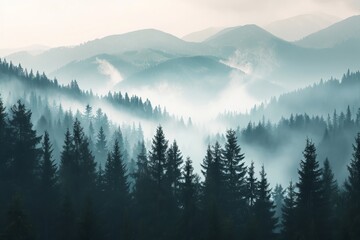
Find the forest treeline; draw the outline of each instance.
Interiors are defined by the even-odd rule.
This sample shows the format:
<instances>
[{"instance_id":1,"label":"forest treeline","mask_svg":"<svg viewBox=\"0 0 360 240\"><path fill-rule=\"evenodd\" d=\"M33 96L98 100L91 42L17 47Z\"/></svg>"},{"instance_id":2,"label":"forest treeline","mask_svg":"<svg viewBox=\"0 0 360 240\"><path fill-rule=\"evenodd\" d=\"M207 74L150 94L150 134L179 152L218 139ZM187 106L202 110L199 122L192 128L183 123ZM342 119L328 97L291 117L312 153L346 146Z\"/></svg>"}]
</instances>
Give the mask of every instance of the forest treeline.
<instances>
[{"instance_id":1,"label":"forest treeline","mask_svg":"<svg viewBox=\"0 0 360 240\"><path fill-rule=\"evenodd\" d=\"M348 105L353 112L355 113L359 107L360 95L360 71L352 72L349 69L342 77L340 80L332 77L328 80L323 80L310 86L280 95L279 97L272 97L269 101L256 105L246 113L228 112L219 115L218 119L232 126L247 124L250 121L261 121L265 115L271 122L278 121L282 116L286 116L306 113L311 116L316 115L325 116L329 113L333 113L334 109L345 109Z\"/></svg>"},{"instance_id":2,"label":"forest treeline","mask_svg":"<svg viewBox=\"0 0 360 240\"><path fill-rule=\"evenodd\" d=\"M169 120L170 118L169 113L164 109L159 106L152 106L152 105L149 99L144 100L140 97L135 95L129 96L127 92L123 93L119 92L109 93L107 95L99 97L91 91L85 91L81 90L76 80L71 81L71 83L67 85L61 85L56 78L52 80L47 77L45 73L40 74L37 70L34 74L32 69L29 71L20 64L16 66L12 63L0 58L0 83L4 83L10 85L16 80L20 82L23 85L21 89L17 85L15 89L18 93L22 88L25 94L31 92L39 91L44 94L46 91L51 98L51 91L57 95L61 95L64 99L70 99L70 101L77 100L81 102L102 101L111 104L115 109L127 112L136 116L147 119L164 120L164 119ZM6 89L6 85L2 86L7 90ZM11 92L11 88L7 91Z\"/></svg>"},{"instance_id":3,"label":"forest treeline","mask_svg":"<svg viewBox=\"0 0 360 240\"><path fill-rule=\"evenodd\" d=\"M47 132L40 133L35 130L31 120L32 112L20 101L7 110L0 100L0 238L5 239L161 239L304 239L360 239L360 143L360 133L355 137L352 158L348 160L348 174L345 183L337 183L328 160L321 167L317 157L316 147L310 139L306 140L302 158L298 170L298 180L290 183L286 189L279 185L270 188L264 166L260 169L254 169L254 164L245 165L245 156L240 147L235 130L226 131L224 144L216 143L208 147L201 165L202 176L195 174L191 159L183 157L176 141L169 143L161 126L157 128L149 149L145 148L144 142L139 142L139 151L135 160L134 169L130 170L124 160L122 146L116 138L107 150L106 135L101 130L97 137L97 152L92 152L83 127L79 120L75 119L71 127L66 130L58 164L53 155L53 147ZM97 166L95 158L96 153L105 159L105 166ZM256 172L260 173L257 180Z\"/></svg>"}]
</instances>

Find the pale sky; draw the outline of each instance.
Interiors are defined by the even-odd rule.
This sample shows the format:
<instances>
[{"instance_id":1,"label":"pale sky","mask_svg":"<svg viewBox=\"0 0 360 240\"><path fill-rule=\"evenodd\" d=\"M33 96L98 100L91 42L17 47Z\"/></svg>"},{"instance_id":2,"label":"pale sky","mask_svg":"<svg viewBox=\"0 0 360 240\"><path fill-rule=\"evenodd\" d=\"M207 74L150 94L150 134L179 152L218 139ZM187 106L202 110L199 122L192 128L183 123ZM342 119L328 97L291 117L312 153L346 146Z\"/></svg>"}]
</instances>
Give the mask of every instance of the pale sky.
<instances>
[{"instance_id":1,"label":"pale sky","mask_svg":"<svg viewBox=\"0 0 360 240\"><path fill-rule=\"evenodd\" d=\"M225 27L253 23L261 25L267 24L277 20L302 14L315 13L323 13L343 18L360 13L360 0L354 0L63 0L59 1L53 0L0 0L0 49L25 47L34 44L46 45L51 47L69 45L75 45L90 40L114 34L118 34L130 31L147 28L155 28L181 37L191 32L210 27Z\"/></svg>"}]
</instances>

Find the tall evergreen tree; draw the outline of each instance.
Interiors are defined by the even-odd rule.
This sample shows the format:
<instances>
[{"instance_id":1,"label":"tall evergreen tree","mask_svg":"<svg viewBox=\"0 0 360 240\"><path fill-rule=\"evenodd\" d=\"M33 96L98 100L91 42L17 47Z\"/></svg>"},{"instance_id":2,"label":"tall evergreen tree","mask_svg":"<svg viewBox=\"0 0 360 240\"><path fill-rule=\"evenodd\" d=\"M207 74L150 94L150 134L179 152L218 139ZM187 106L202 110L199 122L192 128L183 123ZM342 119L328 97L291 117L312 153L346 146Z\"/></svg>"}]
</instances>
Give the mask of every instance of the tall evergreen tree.
<instances>
[{"instance_id":1,"label":"tall evergreen tree","mask_svg":"<svg viewBox=\"0 0 360 240\"><path fill-rule=\"evenodd\" d=\"M300 168L298 172L299 176L299 181L297 184L298 191L297 196L297 209L298 215L297 217L300 237L306 239L310 240L314 239L322 239L324 229L319 228L322 226L321 221L321 208L322 204L321 183L321 169L319 168L319 164L316 158L316 149L314 143L307 139L305 149L303 153L304 158L300 164Z\"/></svg>"},{"instance_id":2,"label":"tall evergreen tree","mask_svg":"<svg viewBox=\"0 0 360 240\"><path fill-rule=\"evenodd\" d=\"M127 182L126 172L127 172L126 168L125 163L123 163L122 157L118 141L116 139L115 141L112 153L108 156L108 157L105 168L105 179L106 189L108 192L115 193L119 193L124 197L128 197L129 191L129 186Z\"/></svg>"},{"instance_id":3,"label":"tall evergreen tree","mask_svg":"<svg viewBox=\"0 0 360 240\"><path fill-rule=\"evenodd\" d=\"M71 133L70 133L69 129L67 129L64 142L63 147L61 154L60 168L59 175L61 186L62 193L72 197L78 189L79 183L78 179L79 173L79 164L76 160L74 154L74 146Z\"/></svg>"},{"instance_id":4,"label":"tall evergreen tree","mask_svg":"<svg viewBox=\"0 0 360 240\"><path fill-rule=\"evenodd\" d=\"M156 133L152 141L152 145L151 150L149 153L149 167L150 173L158 189L163 187L165 175L166 153L168 146L168 142L165 138L162 127L160 126L156 129Z\"/></svg>"},{"instance_id":5,"label":"tall evergreen tree","mask_svg":"<svg viewBox=\"0 0 360 240\"><path fill-rule=\"evenodd\" d=\"M173 195L173 198L178 198L180 185L181 173L181 166L183 162L182 155L180 151L176 142L175 140L172 145L169 148L167 152L167 161L165 166L166 172L166 179Z\"/></svg>"},{"instance_id":6,"label":"tall evergreen tree","mask_svg":"<svg viewBox=\"0 0 360 240\"><path fill-rule=\"evenodd\" d=\"M204 216L205 220L205 228L204 230L205 238L212 239L219 239L225 237L226 234L224 228L224 200L225 187L224 166L224 162L222 157L222 153L220 143L216 142L212 149L208 148L206 156L204 160L203 165L205 167L205 181L203 185L203 190L202 203L206 216Z\"/></svg>"},{"instance_id":7,"label":"tall evergreen tree","mask_svg":"<svg viewBox=\"0 0 360 240\"><path fill-rule=\"evenodd\" d=\"M183 177L183 181L181 184L181 202L182 210L180 224L180 229L178 233L180 239L197 239L200 237L198 233L199 233L199 227L197 226L198 206L197 207L198 201L198 196L197 175L193 172L194 170L191 159L188 157L185 162L182 173Z\"/></svg>"},{"instance_id":8,"label":"tall evergreen tree","mask_svg":"<svg viewBox=\"0 0 360 240\"><path fill-rule=\"evenodd\" d=\"M291 181L288 188L287 187L287 192L286 196L284 200L284 204L282 210L282 239L287 240L294 240L298 239L297 229L296 214L296 196L295 187Z\"/></svg>"},{"instance_id":9,"label":"tall evergreen tree","mask_svg":"<svg viewBox=\"0 0 360 240\"><path fill-rule=\"evenodd\" d=\"M272 197L274 201L275 207L275 216L278 220L279 223L283 222L282 221L282 207L284 203L284 197L285 191L282 186L281 184L276 184L276 185L272 193ZM279 228L279 225L278 226Z\"/></svg>"},{"instance_id":10,"label":"tall evergreen tree","mask_svg":"<svg viewBox=\"0 0 360 240\"><path fill-rule=\"evenodd\" d=\"M10 120L10 125L12 140L11 138L12 144L12 160L10 164L11 168L11 173L14 182L19 191L29 191L34 185L36 177L36 170L38 169L40 156L41 156L41 151L38 147L39 142L41 141L41 137L38 137L35 130L33 129L33 125L31 121L31 111L26 109L24 104L18 101L17 105L14 105L11 109L12 117Z\"/></svg>"},{"instance_id":11,"label":"tall evergreen tree","mask_svg":"<svg viewBox=\"0 0 360 240\"><path fill-rule=\"evenodd\" d=\"M324 162L321 179L322 203L323 201L322 208L322 214L321 218L323 219L322 223L325 225L321 227L324 229L324 237L329 240L334 239L335 235L334 228L328 230L328 226L332 226L336 225L336 219L335 212L336 208L338 191L338 187L328 159L327 157Z\"/></svg>"},{"instance_id":12,"label":"tall evergreen tree","mask_svg":"<svg viewBox=\"0 0 360 240\"><path fill-rule=\"evenodd\" d=\"M130 205L129 185L127 181L126 171L127 173L126 167L122 160L121 150L120 150L118 141L116 139L115 141L112 153L108 157L105 168L105 173L104 177L105 181L105 193L107 194L107 198L106 213L108 221L107 226L108 239L113 239L117 237L121 237L123 239L130 239L131 235L129 212L128 210Z\"/></svg>"},{"instance_id":13,"label":"tall evergreen tree","mask_svg":"<svg viewBox=\"0 0 360 240\"><path fill-rule=\"evenodd\" d=\"M99 132L97 136L96 147L96 158L98 162L105 162L107 153L107 142L106 137L104 132L103 127L100 127L100 128Z\"/></svg>"},{"instance_id":14,"label":"tall evergreen tree","mask_svg":"<svg viewBox=\"0 0 360 240\"><path fill-rule=\"evenodd\" d=\"M355 144L353 144L353 150L352 159L348 167L349 175L345 183L346 196L347 200L346 204L347 204L346 226L346 230L348 235L348 239L360 239L360 231L359 227L360 221L360 133L358 133L355 139Z\"/></svg>"},{"instance_id":15,"label":"tall evergreen tree","mask_svg":"<svg viewBox=\"0 0 360 240\"><path fill-rule=\"evenodd\" d=\"M225 147L223 152L224 166L224 173L226 188L226 193L225 200L226 198L227 211L232 215L233 220L240 220L234 217L245 214L246 198L246 169L244 161L244 154L241 153L241 149L237 142L236 132L233 130L228 130L226 135L226 139Z\"/></svg>"},{"instance_id":16,"label":"tall evergreen tree","mask_svg":"<svg viewBox=\"0 0 360 240\"><path fill-rule=\"evenodd\" d=\"M42 146L42 159L40 163L40 199L39 204L41 204L39 207L40 210L39 213L41 216L40 222L41 230L40 239L49 239L54 231L53 227L54 223L54 218L56 206L56 201L58 197L58 183L57 168L55 162L52 158L52 151L53 153L52 145L49 138L49 135L46 131L44 134Z\"/></svg>"},{"instance_id":17,"label":"tall evergreen tree","mask_svg":"<svg viewBox=\"0 0 360 240\"><path fill-rule=\"evenodd\" d=\"M258 188L256 201L254 207L256 219L257 226L261 226L255 233L255 238L260 240L265 239L271 240L269 239L275 239L276 235L275 235L274 231L277 225L277 220L275 216L275 207L271 199L271 189L269 189L269 184L267 181L266 174L263 165L260 174L260 180L258 183Z\"/></svg>"},{"instance_id":18,"label":"tall evergreen tree","mask_svg":"<svg viewBox=\"0 0 360 240\"><path fill-rule=\"evenodd\" d=\"M247 192L248 206L252 207L254 206L257 194L257 182L258 184L256 177L255 178L254 162L252 161L250 166L248 170L248 175L246 179L247 183Z\"/></svg>"}]
</instances>

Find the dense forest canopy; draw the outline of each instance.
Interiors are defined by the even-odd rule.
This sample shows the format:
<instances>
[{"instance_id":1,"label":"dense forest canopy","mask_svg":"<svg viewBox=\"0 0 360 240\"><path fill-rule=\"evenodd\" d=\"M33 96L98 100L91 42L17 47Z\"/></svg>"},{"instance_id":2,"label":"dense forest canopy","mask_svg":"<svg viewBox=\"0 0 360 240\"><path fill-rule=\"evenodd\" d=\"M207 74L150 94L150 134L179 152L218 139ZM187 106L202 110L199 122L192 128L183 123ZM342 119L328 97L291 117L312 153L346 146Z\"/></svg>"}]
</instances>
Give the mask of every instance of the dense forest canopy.
<instances>
[{"instance_id":1,"label":"dense forest canopy","mask_svg":"<svg viewBox=\"0 0 360 240\"><path fill-rule=\"evenodd\" d=\"M150 146L147 150L143 141L138 141L139 149L133 164L127 163L124 157L124 145L117 139L110 145L106 143L106 137L101 126L95 148L92 147L80 121L76 118L71 127L66 130L60 156L60 161L56 162L53 155L53 145L46 130L41 136L35 129L31 122L32 112L20 101L14 104L8 112L0 100L0 187L2 191L0 210L1 236L5 239L113 239L119 237L123 239L236 239L241 238L252 239L359 239L360 233L356 223L360 216L359 202L360 180L360 132L353 141L352 158L345 160L349 170L344 184L336 180L331 165L327 159L320 165L315 144L307 138L298 170L298 177L285 188L278 184L274 189L270 187L264 165L259 169L255 169L254 164L247 165L245 161L246 157L238 142L236 131L230 129L226 132L224 145L217 141L206 149L201 167L202 178L194 172L192 160L183 156L176 142L168 142L162 127L158 126ZM105 160L104 166L95 158Z\"/></svg>"},{"instance_id":2,"label":"dense forest canopy","mask_svg":"<svg viewBox=\"0 0 360 240\"><path fill-rule=\"evenodd\" d=\"M213 119L203 125L171 116L158 106L153 108L149 100L144 101L139 97L118 92L100 96L82 91L74 80L69 86L59 85L56 80L49 80L45 74L34 73L1 59L0 69L1 100L0 105L0 188L3 193L0 198L0 228L3 239L104 239L216 239L356 239L360 236L355 224L360 210L355 203L359 202L360 162L360 128L359 91L360 73L346 73L340 81L332 79L295 92L283 95L267 104L255 108L247 114L226 114L219 117L220 125L225 124L227 130L210 130ZM149 123L159 124L153 137L145 133ZM102 104L108 104L119 113L114 119L109 116L109 108L101 109ZM180 134L166 138L173 129ZM127 117L136 121L124 121ZM274 119L278 113L283 117ZM321 102L325 95L327 102ZM329 230L329 224L336 226Z\"/></svg>"}]
</instances>

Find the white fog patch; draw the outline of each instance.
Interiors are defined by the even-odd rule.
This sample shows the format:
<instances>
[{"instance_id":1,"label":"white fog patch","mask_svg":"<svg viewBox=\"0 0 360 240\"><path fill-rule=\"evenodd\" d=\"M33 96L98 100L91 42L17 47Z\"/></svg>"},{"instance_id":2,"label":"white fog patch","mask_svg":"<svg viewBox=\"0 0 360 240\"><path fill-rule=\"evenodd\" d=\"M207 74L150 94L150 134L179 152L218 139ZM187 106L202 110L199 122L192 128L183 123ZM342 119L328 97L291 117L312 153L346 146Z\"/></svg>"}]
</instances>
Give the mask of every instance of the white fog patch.
<instances>
[{"instance_id":1,"label":"white fog patch","mask_svg":"<svg viewBox=\"0 0 360 240\"><path fill-rule=\"evenodd\" d=\"M96 58L96 64L98 64L98 71L103 74L109 78L109 81L106 82L102 88L98 89L92 89L96 92L100 94L106 94L106 93L114 88L116 84L120 83L123 79L123 78L120 72L110 63L106 60L104 59Z\"/></svg>"},{"instance_id":2,"label":"white fog patch","mask_svg":"<svg viewBox=\"0 0 360 240\"><path fill-rule=\"evenodd\" d=\"M269 48L263 48L259 47L255 49L243 50L236 50L233 55L226 60L221 60L220 62L235 69L241 70L242 71L253 78L258 79L264 77L269 74L279 65L276 58L275 54L273 50Z\"/></svg>"}]
</instances>

